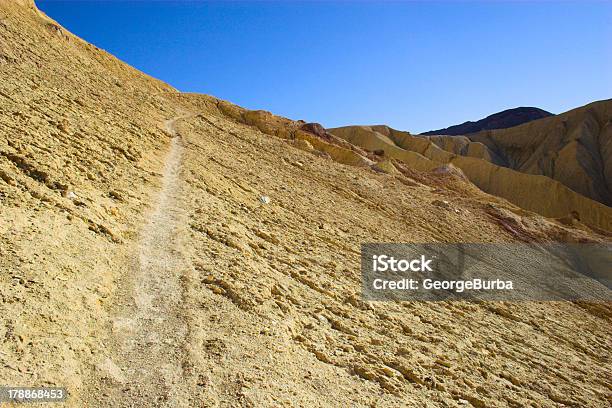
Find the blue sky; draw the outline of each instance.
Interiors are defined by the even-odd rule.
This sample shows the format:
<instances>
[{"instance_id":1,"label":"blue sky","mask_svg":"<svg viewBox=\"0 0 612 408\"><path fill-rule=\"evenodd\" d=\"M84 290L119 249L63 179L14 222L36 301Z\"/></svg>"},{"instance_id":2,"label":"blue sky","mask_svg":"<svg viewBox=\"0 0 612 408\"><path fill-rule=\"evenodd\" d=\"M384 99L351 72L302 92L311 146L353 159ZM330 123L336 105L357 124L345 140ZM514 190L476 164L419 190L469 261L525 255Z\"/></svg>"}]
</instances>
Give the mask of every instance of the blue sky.
<instances>
[{"instance_id":1,"label":"blue sky","mask_svg":"<svg viewBox=\"0 0 612 408\"><path fill-rule=\"evenodd\" d=\"M420 132L480 118L503 109L519 106L536 106L557 113L597 100L612 98L612 2L563 1L515 2L303 2L103 1L37 1L38 7L74 33L143 71L168 83L182 91L211 94L251 109L263 109L294 119L319 122L328 127L356 124L387 124L398 129Z\"/></svg>"}]
</instances>

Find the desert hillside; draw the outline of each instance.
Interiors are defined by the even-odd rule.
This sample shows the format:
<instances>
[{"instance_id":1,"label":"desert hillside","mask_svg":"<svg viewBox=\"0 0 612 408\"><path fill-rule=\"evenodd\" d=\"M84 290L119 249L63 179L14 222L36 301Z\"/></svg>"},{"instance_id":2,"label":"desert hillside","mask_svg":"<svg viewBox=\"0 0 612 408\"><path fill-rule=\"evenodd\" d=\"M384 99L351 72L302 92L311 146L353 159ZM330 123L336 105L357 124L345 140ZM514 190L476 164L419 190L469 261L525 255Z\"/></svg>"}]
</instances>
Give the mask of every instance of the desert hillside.
<instances>
[{"instance_id":1,"label":"desert hillside","mask_svg":"<svg viewBox=\"0 0 612 408\"><path fill-rule=\"evenodd\" d=\"M539 118L535 117L526 123L516 123L512 126L492 125L497 121L489 122L483 119L490 127L477 125L482 121L468 123L445 129L424 133L439 147L450 152L466 156L476 156L490 161L496 165L505 167L527 174L542 175L557 181L579 194L608 206L612 204L612 99L592 103L556 116L544 115ZM453 135L458 137L443 136Z\"/></svg>"},{"instance_id":2,"label":"desert hillside","mask_svg":"<svg viewBox=\"0 0 612 408\"><path fill-rule=\"evenodd\" d=\"M612 208L584 196L567 187L557 180L538 174L523 173L498 164L503 159L497 151L482 143L474 141L464 136L414 136L407 132L399 131L383 125L377 126L349 126L330 130L331 134L371 152L380 152L380 156L422 171L431 171L443 166L452 166L483 191L506 199L524 209L564 222L584 224L605 233L612 231Z\"/></svg>"},{"instance_id":3,"label":"desert hillside","mask_svg":"<svg viewBox=\"0 0 612 408\"><path fill-rule=\"evenodd\" d=\"M502 159L502 165L527 174L544 175L560 182L574 191L608 206L612 206L612 99L592 103L557 116L542 119L507 129L494 130L481 132L468 136L472 141L483 143Z\"/></svg>"},{"instance_id":4,"label":"desert hillside","mask_svg":"<svg viewBox=\"0 0 612 408\"><path fill-rule=\"evenodd\" d=\"M507 200L487 193L462 165L436 160L397 146L390 135L378 131L386 144L374 149L344 135L261 111L249 111L210 96L181 93L76 37L38 11L30 0L0 2L0 384L66 387L70 394L65 407L330 407L343 406L366 407L609 407L611 330L609 305L565 302L367 302L361 299L360 244L366 242L609 242L604 230L612 221L601 203L577 201L583 219L599 226L595 229L576 219L553 220L520 208ZM389 146L407 159L374 152ZM560 188L559 200L571 196Z\"/></svg>"}]
</instances>

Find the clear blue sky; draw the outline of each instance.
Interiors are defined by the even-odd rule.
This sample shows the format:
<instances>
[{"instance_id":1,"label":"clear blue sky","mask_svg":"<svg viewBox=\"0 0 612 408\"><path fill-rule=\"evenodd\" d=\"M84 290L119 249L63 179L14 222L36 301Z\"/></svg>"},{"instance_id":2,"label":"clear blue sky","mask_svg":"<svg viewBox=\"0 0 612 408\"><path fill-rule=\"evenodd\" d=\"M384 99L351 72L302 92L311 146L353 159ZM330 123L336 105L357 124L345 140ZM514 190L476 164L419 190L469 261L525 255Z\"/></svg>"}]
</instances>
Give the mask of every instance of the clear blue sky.
<instances>
[{"instance_id":1,"label":"clear blue sky","mask_svg":"<svg viewBox=\"0 0 612 408\"><path fill-rule=\"evenodd\" d=\"M503 109L519 106L536 106L557 113L597 100L612 98L612 2L469 2L269 2L49 1L37 0L38 7L73 32L141 70L168 83L182 91L207 93L252 109L263 109L295 119L320 122L327 127L355 124L387 124L399 129L420 132L480 118Z\"/></svg>"}]
</instances>

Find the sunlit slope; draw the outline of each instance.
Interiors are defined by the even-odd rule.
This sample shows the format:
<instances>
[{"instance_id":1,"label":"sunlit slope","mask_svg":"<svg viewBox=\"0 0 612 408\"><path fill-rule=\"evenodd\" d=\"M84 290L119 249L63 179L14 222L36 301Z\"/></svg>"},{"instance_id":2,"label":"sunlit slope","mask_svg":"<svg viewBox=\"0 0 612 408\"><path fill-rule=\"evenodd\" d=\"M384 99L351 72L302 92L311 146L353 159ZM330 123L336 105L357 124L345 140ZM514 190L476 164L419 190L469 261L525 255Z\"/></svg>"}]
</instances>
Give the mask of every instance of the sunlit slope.
<instances>
[{"instance_id":1,"label":"sunlit slope","mask_svg":"<svg viewBox=\"0 0 612 408\"><path fill-rule=\"evenodd\" d=\"M415 136L383 126L349 126L330 130L331 133L368 150L384 150L388 157L401 161L412 167L423 170L430 170L445 164L452 164L461 170L471 182L486 192L506 199L527 210L536 212L545 216L555 218L574 217L588 225L608 231L612 231L612 208L583 196L555 180L545 176L520 172L497 164L501 156L494 149L487 147L484 143L476 142L460 136L433 136L429 137Z\"/></svg>"},{"instance_id":2,"label":"sunlit slope","mask_svg":"<svg viewBox=\"0 0 612 408\"><path fill-rule=\"evenodd\" d=\"M75 37L30 6L0 0L0 308L1 352L0 383L20 385L54 384L68 387L75 397L82 391L89 372L102 360L106 349L103 334L109 330L107 307L112 303L118 280L131 271L132 248L143 214L160 183L160 173L169 139L162 129L163 120L175 115L176 107L164 98L174 92L170 87L131 68L110 55Z\"/></svg>"},{"instance_id":3,"label":"sunlit slope","mask_svg":"<svg viewBox=\"0 0 612 408\"><path fill-rule=\"evenodd\" d=\"M214 347L205 356L197 355L207 371L229 373L239 368L246 382L241 391L254 405L289 404L336 406L340 404L367 406L376 400L383 406L456 405L461 398L477 406L502 406L533 401L552 406L551 398L563 401L569 390L543 391L557 379L537 380L543 372L531 371L537 361L548 365L538 355L555 342L551 332L523 348L517 340L532 337L545 316L561 306L572 322L584 313L569 304L474 305L445 303L371 304L360 299L359 247L362 242L470 242L500 240L580 239L576 234L547 222L487 195L452 174L411 170L412 179L402 173L384 174L365 167L339 165L313 150L290 149L298 143L290 137L281 143L269 134L285 134L276 126L283 119L261 112L254 123L266 133L216 114L214 110L182 122L180 128L191 146L185 159L190 204L192 256L196 271L191 280L203 284L189 288L189 299L200 307L187 308L195 328L191 349L197 353L199 343L214 340ZM528 362L517 376L503 369L504 364L517 364L524 357ZM490 342L499 342L504 354L474 351ZM227 388L228 377L220 376L211 381L221 389ZM518 388L510 393L503 386L513 380ZM272 199L266 206L255 198L264 195ZM239 120L250 113L237 108ZM533 317L533 325L516 324L527 321ZM223 103L217 107L221 113L227 110ZM373 393L372 383L381 391Z\"/></svg>"},{"instance_id":4,"label":"sunlit slope","mask_svg":"<svg viewBox=\"0 0 612 408\"><path fill-rule=\"evenodd\" d=\"M181 369L181 385L167 391L178 406L467 406L606 406L609 385L608 346L610 342L609 308L560 303L367 303L360 298L359 248L365 242L600 241L606 239L584 228L552 222L485 193L455 173L410 163L390 163L340 138L303 130L303 124L260 111L249 111L211 97L181 94L75 37L27 5L0 0L0 340L0 384L67 386L71 394L66 406L153 406L160 403L138 390L138 381L116 357L119 339L130 343L130 334L116 310L130 306L142 267L147 229L164 185L171 139L163 124L175 117L182 148L174 207L181 211L180 248L170 253L182 262L173 277L181 291L176 312L187 326L170 364ZM112 400L115 391L125 400ZM164 339L150 339L163 347Z\"/></svg>"}]
</instances>

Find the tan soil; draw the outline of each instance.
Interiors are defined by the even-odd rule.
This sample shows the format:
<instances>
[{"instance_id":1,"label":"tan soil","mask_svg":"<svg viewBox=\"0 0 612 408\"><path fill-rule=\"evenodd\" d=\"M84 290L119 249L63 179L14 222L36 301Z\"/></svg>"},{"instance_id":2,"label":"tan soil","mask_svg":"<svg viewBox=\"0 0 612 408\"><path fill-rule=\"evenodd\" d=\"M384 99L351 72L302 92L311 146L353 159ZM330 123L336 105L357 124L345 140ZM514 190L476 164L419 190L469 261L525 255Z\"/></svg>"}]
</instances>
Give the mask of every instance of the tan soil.
<instances>
[{"instance_id":1,"label":"tan soil","mask_svg":"<svg viewBox=\"0 0 612 408\"><path fill-rule=\"evenodd\" d=\"M66 386L71 394L64 406L317 407L515 407L610 406L612 334L610 304L590 305L566 302L490 302L388 303L364 302L360 296L359 246L363 242L445 242L604 241L609 239L580 224L566 225L526 211L480 190L456 173L419 171L396 162L373 171L371 154L338 139L324 140L297 130L298 123L263 112L248 111L208 96L181 94L71 35L33 8L0 0L0 365L0 384Z\"/></svg>"},{"instance_id":2,"label":"tan soil","mask_svg":"<svg viewBox=\"0 0 612 408\"><path fill-rule=\"evenodd\" d=\"M134 274L128 274L118 287L119 293L112 315L112 336L107 343L113 345L111 354L98 364L98 375L88 389L88 405L121 407L154 405L186 406L183 368L185 339L188 329L182 308L183 296L182 280L189 266L182 249L187 243L182 237L187 226L186 212L180 207L181 191L180 169L184 149L180 135L175 131L175 122L187 116L179 116L165 122L164 128L172 137L162 173L162 186L138 239L138 264L134 266Z\"/></svg>"}]
</instances>

